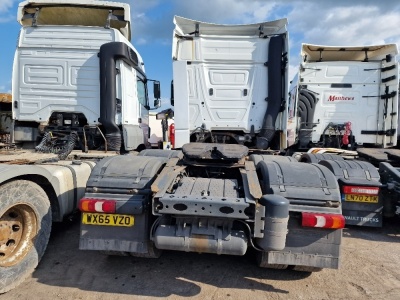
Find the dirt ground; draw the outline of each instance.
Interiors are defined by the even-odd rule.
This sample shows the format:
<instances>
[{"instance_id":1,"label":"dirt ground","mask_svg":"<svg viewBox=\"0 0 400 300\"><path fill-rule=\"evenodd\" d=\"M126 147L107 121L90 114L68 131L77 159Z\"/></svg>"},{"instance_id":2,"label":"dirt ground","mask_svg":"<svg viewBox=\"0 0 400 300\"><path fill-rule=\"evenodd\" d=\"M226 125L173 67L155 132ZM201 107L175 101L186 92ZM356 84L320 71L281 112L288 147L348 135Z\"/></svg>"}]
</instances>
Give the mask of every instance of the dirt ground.
<instances>
[{"instance_id":1,"label":"dirt ground","mask_svg":"<svg viewBox=\"0 0 400 300\"><path fill-rule=\"evenodd\" d=\"M313 274L284 270L261 269L255 265L254 252L242 257L225 256L165 251L160 259L149 259L129 257L109 257L95 252L78 250L79 221L75 220L54 228L48 248L39 266L32 276L16 289L0 296L0 300L30 299L157 299L180 299L184 298L199 299L370 299L400 299L400 220L392 221L382 229L363 228L353 227L345 229L341 266L340 270L325 270Z\"/></svg>"}]
</instances>

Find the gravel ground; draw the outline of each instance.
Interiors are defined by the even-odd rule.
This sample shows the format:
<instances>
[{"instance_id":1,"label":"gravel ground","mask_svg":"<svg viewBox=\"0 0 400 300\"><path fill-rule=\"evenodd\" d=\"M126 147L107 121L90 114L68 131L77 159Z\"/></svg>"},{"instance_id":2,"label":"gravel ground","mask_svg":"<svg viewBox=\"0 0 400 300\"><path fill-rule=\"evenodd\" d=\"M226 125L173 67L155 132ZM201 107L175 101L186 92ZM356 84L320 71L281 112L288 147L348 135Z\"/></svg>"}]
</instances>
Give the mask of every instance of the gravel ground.
<instances>
[{"instance_id":1,"label":"gravel ground","mask_svg":"<svg viewBox=\"0 0 400 300\"><path fill-rule=\"evenodd\" d=\"M109 257L96 252L78 250L79 228L79 220L54 227L48 248L39 266L32 276L16 289L0 296L0 300L32 299L157 299L161 298L172 299L190 298L195 299L367 299L400 299L400 220L393 220L381 229L352 227L345 229L341 266L340 270L326 270L311 274L286 270L276 270L262 269L256 266L254 253L250 252L244 257L225 256L165 251L160 259L149 259L129 257Z\"/></svg>"}]
</instances>

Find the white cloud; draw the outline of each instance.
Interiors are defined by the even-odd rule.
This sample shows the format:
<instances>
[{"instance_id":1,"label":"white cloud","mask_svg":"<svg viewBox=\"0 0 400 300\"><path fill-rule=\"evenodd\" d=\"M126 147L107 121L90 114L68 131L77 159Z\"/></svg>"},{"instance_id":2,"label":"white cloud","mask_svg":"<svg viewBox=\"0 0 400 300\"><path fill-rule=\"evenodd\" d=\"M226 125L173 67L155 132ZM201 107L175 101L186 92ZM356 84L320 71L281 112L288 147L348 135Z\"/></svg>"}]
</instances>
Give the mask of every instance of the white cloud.
<instances>
[{"instance_id":1,"label":"white cloud","mask_svg":"<svg viewBox=\"0 0 400 300\"><path fill-rule=\"evenodd\" d=\"M300 42L333 45L363 45L381 43L400 43L400 28L398 24L400 17L400 3L392 2L389 6L387 1L361 0L348 1L344 0L329 1L307 0L300 1L296 0L267 1L255 0L215 0L189 1L173 0L165 2L158 0L141 0L133 2L132 11L137 14L133 16L134 36L143 43L144 39L149 42L170 40L173 27L172 22L173 14L207 22L220 23L251 23L287 17L289 21L289 27L292 49L291 56L298 56ZM167 3L172 7L163 14L154 18L147 13L156 6Z\"/></svg>"},{"instance_id":2,"label":"white cloud","mask_svg":"<svg viewBox=\"0 0 400 300\"><path fill-rule=\"evenodd\" d=\"M252 0L204 0L192 1L172 0L168 1L154 0L126 0L131 6L134 43L139 45L155 43L170 44L173 27L172 20L174 14L201 21L217 23L252 23L288 17L289 21L290 53L290 77L298 62L301 42L326 45L365 45L387 43L395 43L400 44L400 27L396 25L400 19L400 3L383 1L367 0L355 0L351 1L345 0L326 1L312 0L286 0L274 1ZM154 16L152 12L161 5L171 8L158 13Z\"/></svg>"},{"instance_id":3,"label":"white cloud","mask_svg":"<svg viewBox=\"0 0 400 300\"><path fill-rule=\"evenodd\" d=\"M7 12L12 6L15 1L16 3L16 0L0 0L0 13Z\"/></svg>"},{"instance_id":4,"label":"white cloud","mask_svg":"<svg viewBox=\"0 0 400 300\"><path fill-rule=\"evenodd\" d=\"M124 2L130 4L131 10L131 12L140 12L151 9L155 7L160 4L161 0L123 0L117 2Z\"/></svg>"},{"instance_id":5,"label":"white cloud","mask_svg":"<svg viewBox=\"0 0 400 300\"><path fill-rule=\"evenodd\" d=\"M400 9L399 5L388 10L383 3L372 1L367 1L360 6L359 1L345 2L339 0L334 3L323 1L323 5L316 6L314 1L307 1L301 4L293 2L292 10L288 13L291 52L290 59L290 63L293 67L299 64L299 56L301 43L307 43L323 45L345 46L368 45L390 43L395 43L400 46L400 28L398 25L400 18ZM295 75L292 72L290 76Z\"/></svg>"},{"instance_id":6,"label":"white cloud","mask_svg":"<svg viewBox=\"0 0 400 300\"><path fill-rule=\"evenodd\" d=\"M326 7L313 14L312 19L312 23L308 20L304 23L304 16L310 15L310 11L312 11L313 5L307 4L291 12L288 16L293 29L292 33L298 34L305 42L334 45L363 45L381 43L385 43L390 39L399 40L400 36L400 28L396 26L400 18L400 11L389 11L385 13L381 12L378 6L373 6L331 7Z\"/></svg>"},{"instance_id":7,"label":"white cloud","mask_svg":"<svg viewBox=\"0 0 400 300\"><path fill-rule=\"evenodd\" d=\"M13 5L17 0L0 0L0 23L5 23L13 21L15 21L15 17L10 11Z\"/></svg>"},{"instance_id":8,"label":"white cloud","mask_svg":"<svg viewBox=\"0 0 400 300\"><path fill-rule=\"evenodd\" d=\"M182 14L182 16L202 21L220 23L226 22L233 23L237 22L242 23L251 23L260 21L264 21L266 16L270 15L276 2L256 1L218 0L188 1L173 0L175 4L178 13Z\"/></svg>"},{"instance_id":9,"label":"white cloud","mask_svg":"<svg viewBox=\"0 0 400 300\"><path fill-rule=\"evenodd\" d=\"M135 44L138 45L142 45L147 44L147 40L144 38L139 38L137 39Z\"/></svg>"}]
</instances>

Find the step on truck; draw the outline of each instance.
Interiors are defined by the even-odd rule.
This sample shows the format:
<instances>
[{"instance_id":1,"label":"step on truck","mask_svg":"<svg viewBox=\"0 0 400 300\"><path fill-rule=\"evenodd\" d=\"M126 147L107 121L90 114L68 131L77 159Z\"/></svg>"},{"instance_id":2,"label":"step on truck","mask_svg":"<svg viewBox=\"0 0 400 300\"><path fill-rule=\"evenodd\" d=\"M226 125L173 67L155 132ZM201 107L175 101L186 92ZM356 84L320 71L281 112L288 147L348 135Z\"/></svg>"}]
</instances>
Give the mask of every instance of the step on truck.
<instances>
[{"instance_id":1,"label":"step on truck","mask_svg":"<svg viewBox=\"0 0 400 300\"><path fill-rule=\"evenodd\" d=\"M323 164L334 173L340 185L344 217L348 225L382 227L383 216L391 217L395 215L400 197L399 189L394 187L400 183L396 167L400 167L400 152L398 148L399 132L399 108L398 93L399 89L398 66L396 59L398 52L396 44L345 47L302 44L301 59L298 73L292 82L289 93L288 106L288 143L289 151L309 151L301 156L300 161ZM342 156L326 154L330 152L342 152Z\"/></svg>"},{"instance_id":2,"label":"step on truck","mask_svg":"<svg viewBox=\"0 0 400 300\"><path fill-rule=\"evenodd\" d=\"M258 253L258 264L262 267L313 272L325 268L338 269L340 262L340 251L344 221L338 183L333 173L322 165L295 163L293 158L255 152L258 137L263 149L268 144L280 145L280 138L286 135L285 122L281 122L287 77L287 52L288 38L285 20L245 25L217 25L176 17L173 43L174 103L180 109L175 111L175 143L178 150L143 150L137 156L129 155L103 159L94 167L87 184L85 196L79 201L82 214L79 248L83 250L95 250L110 255L127 255L156 258L165 250L233 255L244 255L250 247Z\"/></svg>"},{"instance_id":3,"label":"step on truck","mask_svg":"<svg viewBox=\"0 0 400 300\"><path fill-rule=\"evenodd\" d=\"M2 95L0 105L0 293L6 292L19 284L34 271L45 251L50 235L52 222L60 222L76 210L79 199L83 197L87 180L98 159L121 152L146 149L149 134L148 121L149 100L147 94L148 81L145 74L142 58L129 41L130 37L130 9L128 4L99 1L57 1L36 0L19 3L18 20L22 27L19 34L14 59L12 79L12 95ZM155 82L155 98L159 97L159 83Z\"/></svg>"}]
</instances>

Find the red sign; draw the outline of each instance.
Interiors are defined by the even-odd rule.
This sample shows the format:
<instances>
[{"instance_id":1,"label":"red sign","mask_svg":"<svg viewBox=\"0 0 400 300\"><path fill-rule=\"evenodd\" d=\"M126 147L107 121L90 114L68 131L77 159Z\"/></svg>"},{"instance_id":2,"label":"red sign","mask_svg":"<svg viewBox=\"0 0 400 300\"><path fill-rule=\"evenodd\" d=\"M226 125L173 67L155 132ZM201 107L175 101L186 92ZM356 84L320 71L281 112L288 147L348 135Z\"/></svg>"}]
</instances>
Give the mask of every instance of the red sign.
<instances>
[{"instance_id":1,"label":"red sign","mask_svg":"<svg viewBox=\"0 0 400 300\"><path fill-rule=\"evenodd\" d=\"M328 102L341 101L353 101L354 99L354 97L340 96L330 95L328 98Z\"/></svg>"}]
</instances>

